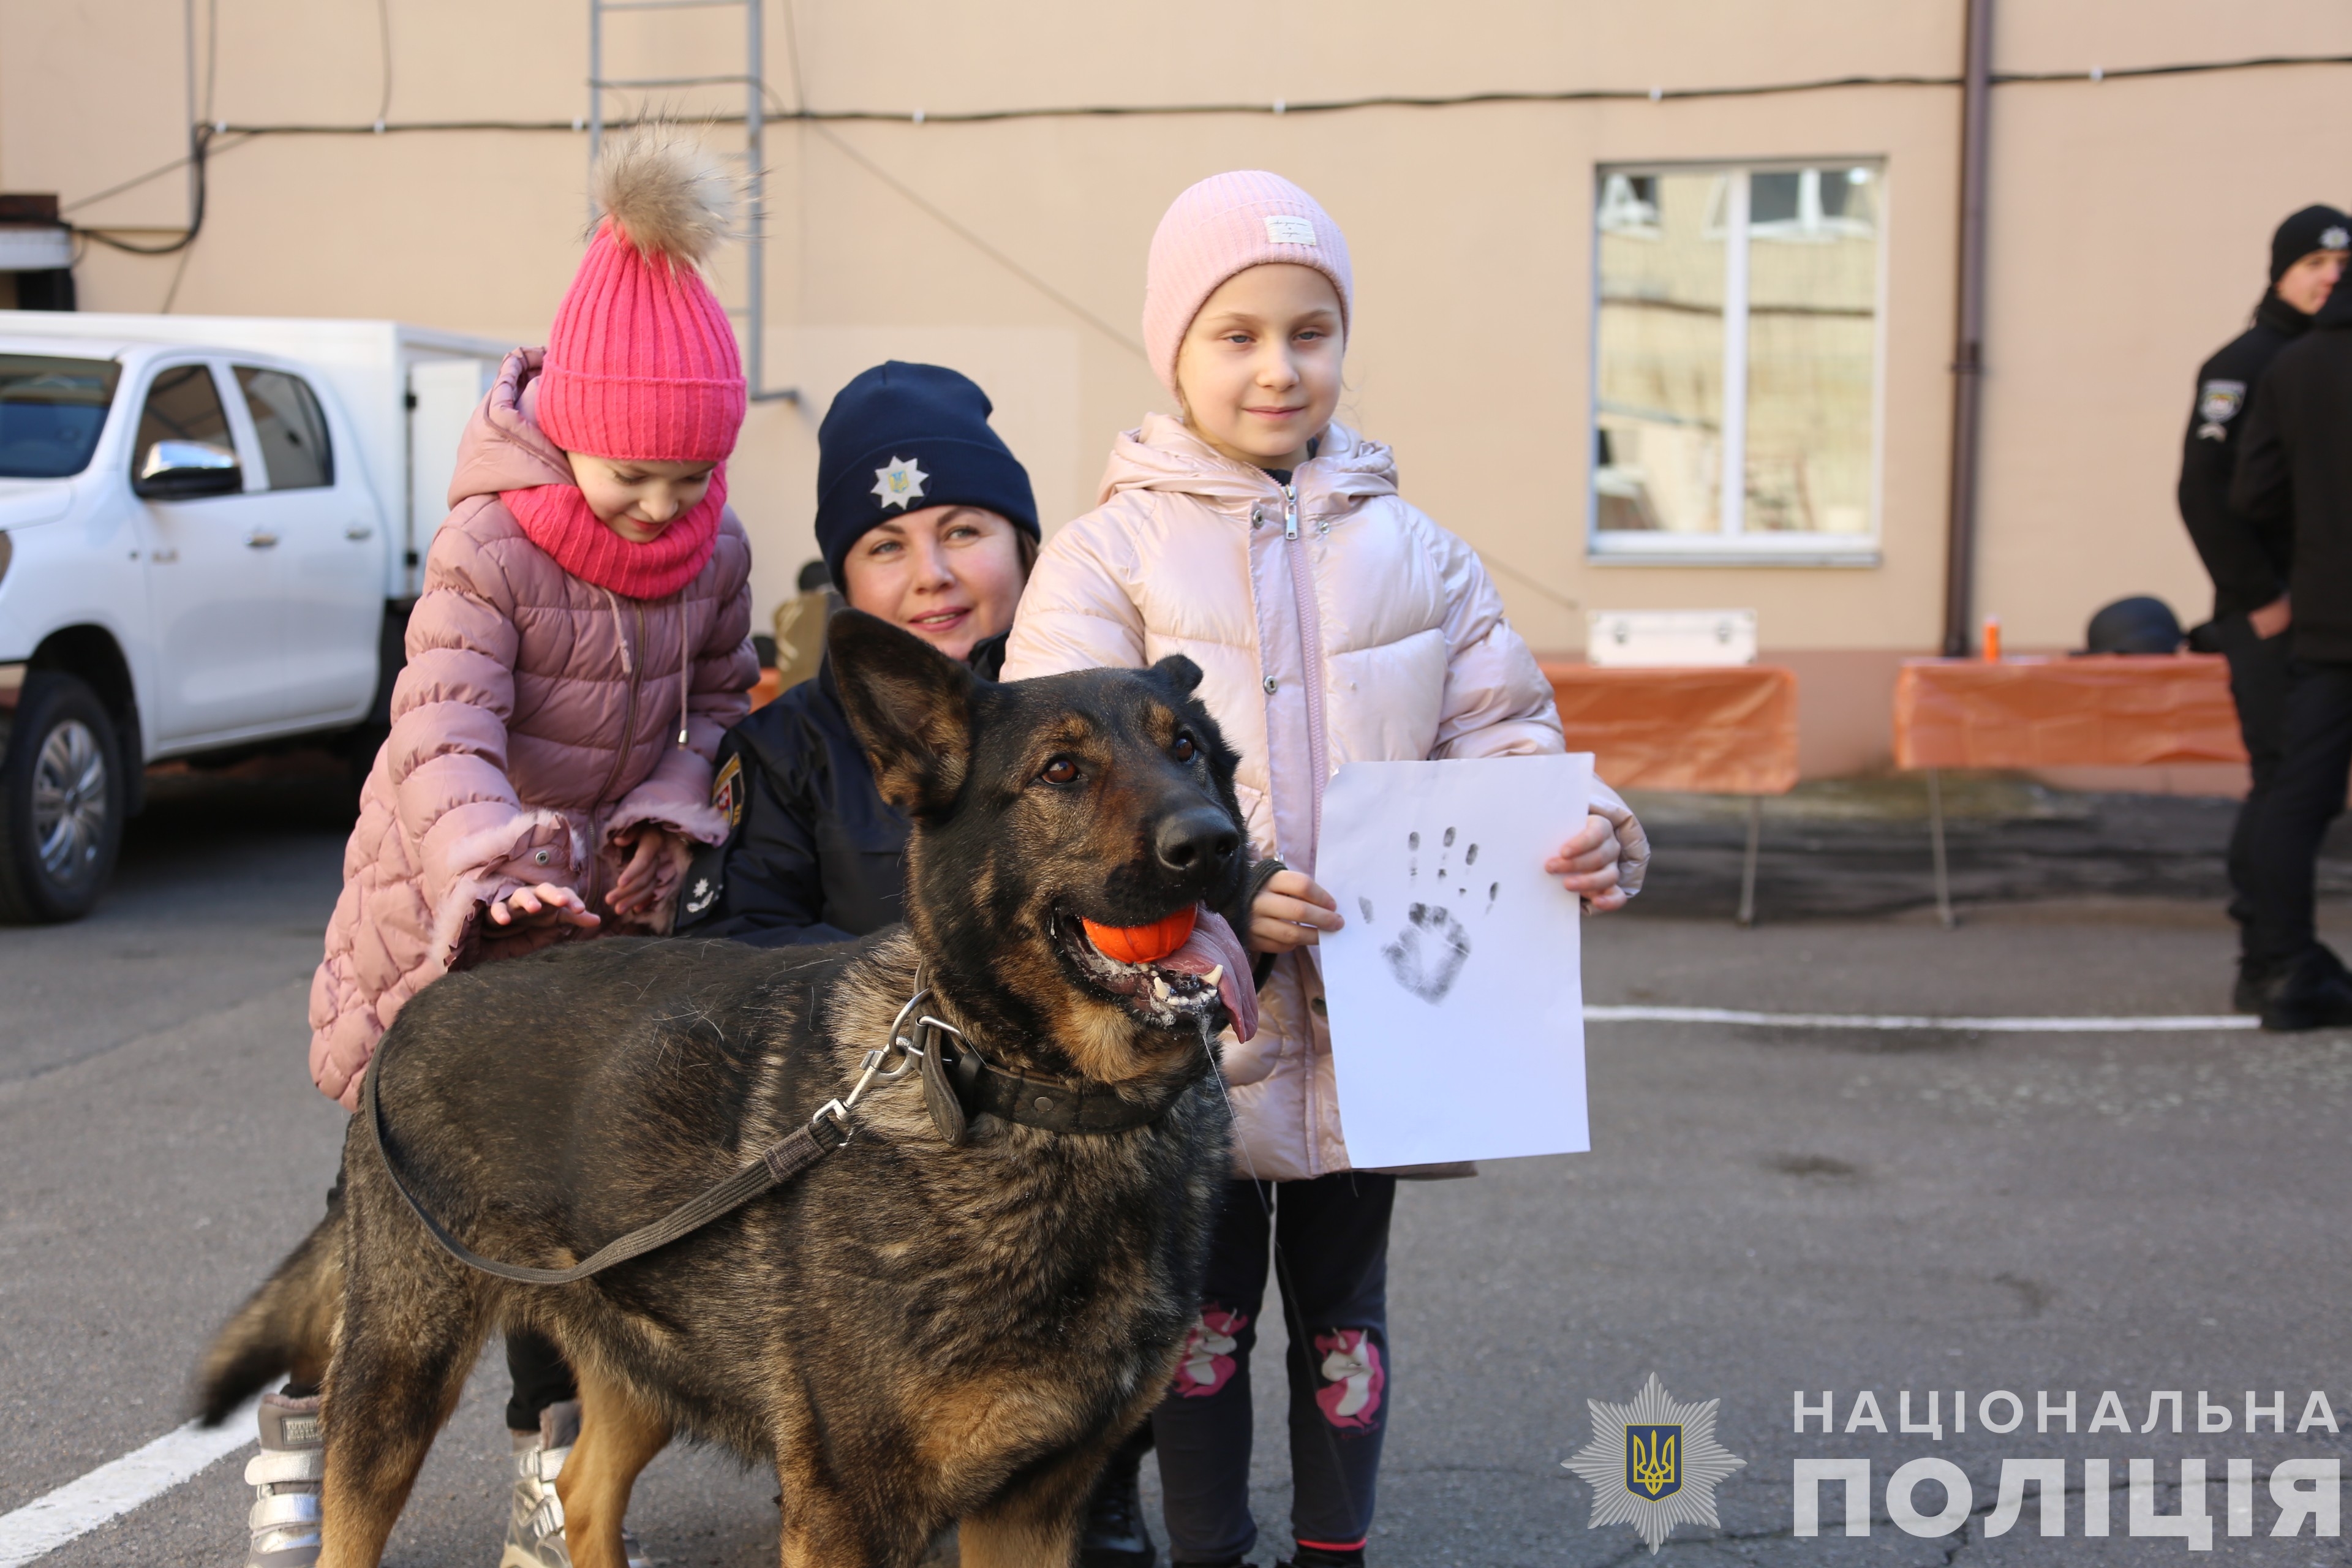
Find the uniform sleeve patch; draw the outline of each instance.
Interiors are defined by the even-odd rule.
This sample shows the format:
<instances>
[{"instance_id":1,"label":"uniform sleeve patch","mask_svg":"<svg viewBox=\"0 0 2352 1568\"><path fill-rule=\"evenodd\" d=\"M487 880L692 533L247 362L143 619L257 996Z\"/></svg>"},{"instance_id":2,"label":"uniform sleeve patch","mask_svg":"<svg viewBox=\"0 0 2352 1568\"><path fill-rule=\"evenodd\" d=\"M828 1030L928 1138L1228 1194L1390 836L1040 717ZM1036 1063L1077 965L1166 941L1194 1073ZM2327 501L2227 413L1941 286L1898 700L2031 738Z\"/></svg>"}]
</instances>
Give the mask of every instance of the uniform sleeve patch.
<instances>
[{"instance_id":1,"label":"uniform sleeve patch","mask_svg":"<svg viewBox=\"0 0 2352 1568\"><path fill-rule=\"evenodd\" d=\"M740 826L743 806L740 753L729 757L714 780L710 798L711 806L725 817L730 834Z\"/></svg>"},{"instance_id":2,"label":"uniform sleeve patch","mask_svg":"<svg viewBox=\"0 0 2352 1568\"><path fill-rule=\"evenodd\" d=\"M2226 425L2243 408L2247 384L2240 381L2216 379L2205 381L2200 387L2196 409L2201 423L2197 434L2200 438L2221 439L2226 436Z\"/></svg>"}]
</instances>

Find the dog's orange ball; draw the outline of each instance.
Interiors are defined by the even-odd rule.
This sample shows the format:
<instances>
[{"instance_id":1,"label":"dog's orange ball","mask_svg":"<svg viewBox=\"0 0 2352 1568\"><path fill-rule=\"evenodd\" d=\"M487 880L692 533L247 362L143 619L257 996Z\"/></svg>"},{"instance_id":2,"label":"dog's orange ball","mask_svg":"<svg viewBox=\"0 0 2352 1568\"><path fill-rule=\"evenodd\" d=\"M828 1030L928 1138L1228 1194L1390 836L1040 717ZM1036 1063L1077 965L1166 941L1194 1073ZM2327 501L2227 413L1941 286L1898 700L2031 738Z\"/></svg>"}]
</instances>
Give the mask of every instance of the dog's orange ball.
<instances>
[{"instance_id":1,"label":"dog's orange ball","mask_svg":"<svg viewBox=\"0 0 2352 1568\"><path fill-rule=\"evenodd\" d=\"M1188 906L1153 923L1130 927L1107 926L1089 920L1081 921L1089 940L1106 956L1128 963L1149 963L1165 957L1181 948L1195 929L1196 907Z\"/></svg>"}]
</instances>

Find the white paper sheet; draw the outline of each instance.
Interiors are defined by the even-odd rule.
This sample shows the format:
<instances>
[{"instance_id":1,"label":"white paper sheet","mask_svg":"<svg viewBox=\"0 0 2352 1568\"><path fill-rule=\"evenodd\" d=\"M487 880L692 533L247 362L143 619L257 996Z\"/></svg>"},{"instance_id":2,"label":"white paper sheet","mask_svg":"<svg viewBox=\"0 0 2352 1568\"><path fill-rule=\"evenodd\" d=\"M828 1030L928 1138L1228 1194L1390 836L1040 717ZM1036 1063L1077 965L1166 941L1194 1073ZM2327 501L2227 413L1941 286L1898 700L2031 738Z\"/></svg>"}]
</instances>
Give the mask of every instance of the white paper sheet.
<instances>
[{"instance_id":1,"label":"white paper sheet","mask_svg":"<svg viewBox=\"0 0 2352 1568\"><path fill-rule=\"evenodd\" d=\"M1315 879L1334 894L1348 925L1318 945L1346 1146L1357 1168L1580 1152L1589 1149L1580 978L1579 901L1541 867L1585 822L1592 755L1581 753L1469 761L1351 763L1339 767L1324 797Z\"/></svg>"}]
</instances>

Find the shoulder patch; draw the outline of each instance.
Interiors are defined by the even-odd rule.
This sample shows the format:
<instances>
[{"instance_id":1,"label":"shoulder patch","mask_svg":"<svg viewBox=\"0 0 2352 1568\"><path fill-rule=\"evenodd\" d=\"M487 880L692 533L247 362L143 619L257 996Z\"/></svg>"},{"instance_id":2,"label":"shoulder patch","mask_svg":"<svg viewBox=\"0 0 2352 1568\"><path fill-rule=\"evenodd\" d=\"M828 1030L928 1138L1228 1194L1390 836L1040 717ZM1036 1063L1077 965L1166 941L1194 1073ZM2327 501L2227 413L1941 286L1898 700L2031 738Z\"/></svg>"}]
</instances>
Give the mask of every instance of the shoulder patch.
<instances>
[{"instance_id":1,"label":"shoulder patch","mask_svg":"<svg viewBox=\"0 0 2352 1568\"><path fill-rule=\"evenodd\" d=\"M715 778L710 796L710 804L726 820L730 835L740 825L743 809L740 755L730 755Z\"/></svg>"},{"instance_id":2,"label":"shoulder patch","mask_svg":"<svg viewBox=\"0 0 2352 1568\"><path fill-rule=\"evenodd\" d=\"M2235 380L2210 379L2200 384L2196 411L2201 423L2197 434L2200 438L2221 439L2226 436L2226 426L2245 405L2246 383Z\"/></svg>"}]
</instances>

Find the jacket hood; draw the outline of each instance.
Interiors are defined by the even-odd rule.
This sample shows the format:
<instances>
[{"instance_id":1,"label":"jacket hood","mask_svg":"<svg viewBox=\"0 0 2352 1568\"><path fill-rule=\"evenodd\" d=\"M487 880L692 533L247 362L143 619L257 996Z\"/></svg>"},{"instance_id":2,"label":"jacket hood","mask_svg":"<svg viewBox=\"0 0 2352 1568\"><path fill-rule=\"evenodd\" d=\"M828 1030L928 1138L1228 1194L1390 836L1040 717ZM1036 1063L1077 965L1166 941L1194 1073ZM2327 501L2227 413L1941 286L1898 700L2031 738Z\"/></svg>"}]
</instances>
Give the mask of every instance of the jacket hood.
<instances>
[{"instance_id":1,"label":"jacket hood","mask_svg":"<svg viewBox=\"0 0 2352 1568\"><path fill-rule=\"evenodd\" d=\"M471 497L552 484L573 484L574 479L564 452L540 428L532 416L544 353L542 349L517 349L508 353L493 387L470 418L461 440L446 500L452 509Z\"/></svg>"},{"instance_id":2,"label":"jacket hood","mask_svg":"<svg viewBox=\"0 0 2352 1568\"><path fill-rule=\"evenodd\" d=\"M1280 486L1265 470L1225 458L1178 419L1154 413L1137 429L1123 433L1116 439L1097 500L1098 505L1122 491L1143 490L1186 494L1216 503L1245 503L1279 496ZM1397 492L1391 449L1334 422L1320 438L1315 457L1297 469L1294 478L1303 501L1352 501Z\"/></svg>"}]
</instances>

